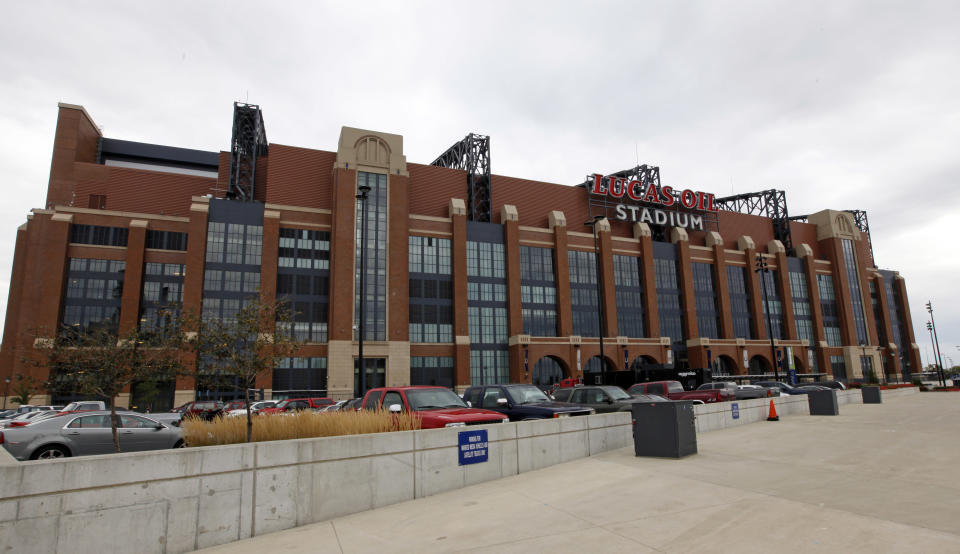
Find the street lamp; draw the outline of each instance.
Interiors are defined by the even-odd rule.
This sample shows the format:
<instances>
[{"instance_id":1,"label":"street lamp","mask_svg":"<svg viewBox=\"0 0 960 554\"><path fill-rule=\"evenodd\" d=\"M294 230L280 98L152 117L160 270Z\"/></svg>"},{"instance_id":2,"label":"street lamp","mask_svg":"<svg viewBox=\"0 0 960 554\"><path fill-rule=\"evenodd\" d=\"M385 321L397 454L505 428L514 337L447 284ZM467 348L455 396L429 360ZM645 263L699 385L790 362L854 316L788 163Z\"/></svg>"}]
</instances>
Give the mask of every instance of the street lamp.
<instances>
[{"instance_id":1,"label":"street lamp","mask_svg":"<svg viewBox=\"0 0 960 554\"><path fill-rule=\"evenodd\" d=\"M768 332L770 340L771 354L771 362L773 366L775 377L775 381L779 381L779 371L778 373L774 336L766 284L766 280L765 276L770 272L768 265L763 255L757 252L756 259L756 267L755 272L759 275L766 309L766 316Z\"/></svg>"},{"instance_id":2,"label":"street lamp","mask_svg":"<svg viewBox=\"0 0 960 554\"><path fill-rule=\"evenodd\" d=\"M5 388L3 404L3 408L5 411L7 404L7 400L9 388L11 381L10 377L5 377L4 380L5 384Z\"/></svg>"},{"instance_id":3,"label":"street lamp","mask_svg":"<svg viewBox=\"0 0 960 554\"><path fill-rule=\"evenodd\" d=\"M591 227L593 232L596 272L598 307L599 331L600 350L601 378L602 384L607 384L606 373L606 366L604 352L604 338L605 314L603 304L603 300L600 257L598 245L598 237L597 228L598 223L606 218L602 215L595 215L592 220L585 222L585 226Z\"/></svg>"},{"instance_id":4,"label":"street lamp","mask_svg":"<svg viewBox=\"0 0 960 554\"><path fill-rule=\"evenodd\" d=\"M364 396L366 389L366 370L363 350L366 318L365 306L366 290L365 284L366 280L366 265L367 257L366 253L367 203L368 194L372 187L362 183L358 188L356 199L361 202L361 227L360 231L361 251L360 287L360 303L358 327L358 362L360 397Z\"/></svg>"},{"instance_id":5,"label":"street lamp","mask_svg":"<svg viewBox=\"0 0 960 554\"><path fill-rule=\"evenodd\" d=\"M942 357L940 353L939 345L932 308L932 302L928 301L925 306L930 316L931 320L927 324L928 329L931 333L931 338L935 351L936 361L938 368L938 378L941 385L945 387L945 379L943 373L943 368Z\"/></svg>"}]
</instances>

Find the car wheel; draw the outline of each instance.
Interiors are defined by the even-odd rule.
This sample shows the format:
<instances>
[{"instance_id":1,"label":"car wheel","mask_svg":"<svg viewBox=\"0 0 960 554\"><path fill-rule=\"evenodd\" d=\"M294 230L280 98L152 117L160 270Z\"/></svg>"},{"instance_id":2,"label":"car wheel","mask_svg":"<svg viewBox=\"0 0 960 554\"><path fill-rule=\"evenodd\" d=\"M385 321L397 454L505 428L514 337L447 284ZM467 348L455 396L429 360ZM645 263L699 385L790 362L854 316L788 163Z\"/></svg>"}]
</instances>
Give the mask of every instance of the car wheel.
<instances>
[{"instance_id":1,"label":"car wheel","mask_svg":"<svg viewBox=\"0 0 960 554\"><path fill-rule=\"evenodd\" d=\"M65 458L71 456L70 452L65 447L54 445L46 446L39 449L32 454L30 458L32 460L44 460Z\"/></svg>"},{"instance_id":2,"label":"car wheel","mask_svg":"<svg viewBox=\"0 0 960 554\"><path fill-rule=\"evenodd\" d=\"M175 449L181 448L185 448L186 446L185 442L181 439L176 442L173 447Z\"/></svg>"}]
</instances>

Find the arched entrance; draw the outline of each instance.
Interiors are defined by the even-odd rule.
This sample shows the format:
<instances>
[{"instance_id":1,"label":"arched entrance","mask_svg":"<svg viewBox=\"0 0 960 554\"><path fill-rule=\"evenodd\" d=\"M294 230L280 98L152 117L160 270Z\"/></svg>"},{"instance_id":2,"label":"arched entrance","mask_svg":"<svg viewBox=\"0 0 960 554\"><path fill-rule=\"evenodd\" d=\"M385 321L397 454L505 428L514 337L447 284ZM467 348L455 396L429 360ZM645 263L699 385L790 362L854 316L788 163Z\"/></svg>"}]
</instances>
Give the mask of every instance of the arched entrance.
<instances>
[{"instance_id":1,"label":"arched entrance","mask_svg":"<svg viewBox=\"0 0 960 554\"><path fill-rule=\"evenodd\" d=\"M544 356L537 361L533 368L531 378L534 385L544 390L550 389L568 374L560 359L550 356Z\"/></svg>"},{"instance_id":2,"label":"arched entrance","mask_svg":"<svg viewBox=\"0 0 960 554\"><path fill-rule=\"evenodd\" d=\"M749 375L762 375L770 373L771 375L773 372L771 366L768 360L762 356L756 355L749 360Z\"/></svg>"},{"instance_id":3,"label":"arched entrance","mask_svg":"<svg viewBox=\"0 0 960 554\"><path fill-rule=\"evenodd\" d=\"M720 355L713 359L711 371L714 377L735 375L737 372L737 364L731 357L724 355Z\"/></svg>"},{"instance_id":4,"label":"arched entrance","mask_svg":"<svg viewBox=\"0 0 960 554\"><path fill-rule=\"evenodd\" d=\"M601 379L602 372L601 369L601 356L593 356L585 363L582 369L584 384L594 385L595 384L602 384ZM616 368L608 360L605 360L605 369L609 379Z\"/></svg>"}]
</instances>

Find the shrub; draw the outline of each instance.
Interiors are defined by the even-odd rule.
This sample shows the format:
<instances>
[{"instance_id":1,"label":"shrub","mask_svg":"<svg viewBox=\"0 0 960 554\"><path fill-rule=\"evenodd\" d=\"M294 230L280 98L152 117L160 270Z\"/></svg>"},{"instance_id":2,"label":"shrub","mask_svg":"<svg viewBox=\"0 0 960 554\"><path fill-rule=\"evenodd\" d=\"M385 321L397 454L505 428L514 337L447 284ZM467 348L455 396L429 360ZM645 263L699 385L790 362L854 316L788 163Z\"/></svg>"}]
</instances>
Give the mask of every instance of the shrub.
<instances>
[{"instance_id":1,"label":"shrub","mask_svg":"<svg viewBox=\"0 0 960 554\"><path fill-rule=\"evenodd\" d=\"M308 411L302 411L291 414L275 414L256 416L253 423L252 442L297 439L410 430L420 429L420 418L417 414L361 411L319 413ZM225 417L207 421L192 418L183 420L181 426L186 444L193 447L242 443L246 442L247 422L245 417Z\"/></svg>"}]
</instances>

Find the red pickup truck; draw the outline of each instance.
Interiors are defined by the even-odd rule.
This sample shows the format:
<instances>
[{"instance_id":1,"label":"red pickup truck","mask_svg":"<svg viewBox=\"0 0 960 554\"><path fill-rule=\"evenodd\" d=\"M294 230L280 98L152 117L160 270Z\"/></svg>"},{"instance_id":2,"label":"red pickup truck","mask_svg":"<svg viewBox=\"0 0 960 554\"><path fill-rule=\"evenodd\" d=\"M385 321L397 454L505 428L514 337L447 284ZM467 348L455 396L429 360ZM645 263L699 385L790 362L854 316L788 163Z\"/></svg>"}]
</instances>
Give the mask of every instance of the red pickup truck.
<instances>
[{"instance_id":1,"label":"red pickup truck","mask_svg":"<svg viewBox=\"0 0 960 554\"><path fill-rule=\"evenodd\" d=\"M364 397L361 409L370 410L384 410L404 412L415 412L421 417L421 428L426 429L509 422L509 418L503 414L495 411L469 407L463 400L448 388L436 386L408 386L404 387L383 387L369 390Z\"/></svg>"},{"instance_id":2,"label":"red pickup truck","mask_svg":"<svg viewBox=\"0 0 960 554\"><path fill-rule=\"evenodd\" d=\"M671 400L681 400L700 401L704 403L712 403L735 399L735 395L724 389L687 391L683 387L679 381L655 381L635 384L628 389L628 393L632 395L637 394L653 394L663 396Z\"/></svg>"}]
</instances>

